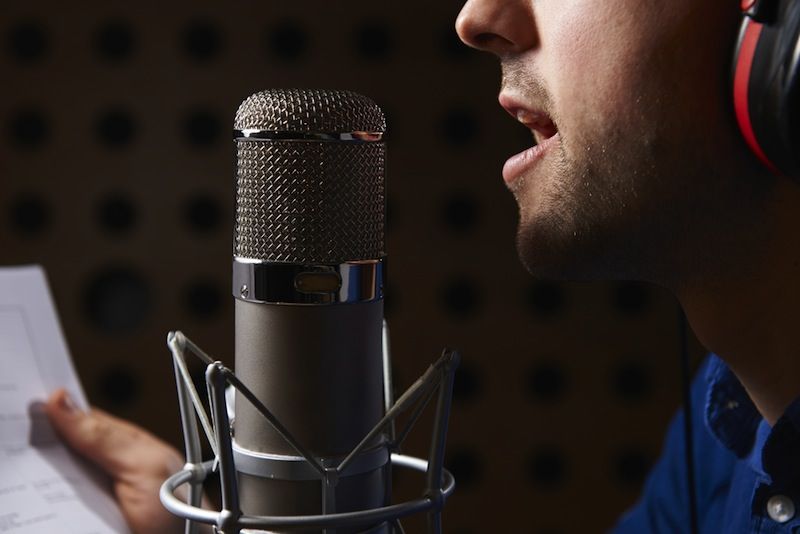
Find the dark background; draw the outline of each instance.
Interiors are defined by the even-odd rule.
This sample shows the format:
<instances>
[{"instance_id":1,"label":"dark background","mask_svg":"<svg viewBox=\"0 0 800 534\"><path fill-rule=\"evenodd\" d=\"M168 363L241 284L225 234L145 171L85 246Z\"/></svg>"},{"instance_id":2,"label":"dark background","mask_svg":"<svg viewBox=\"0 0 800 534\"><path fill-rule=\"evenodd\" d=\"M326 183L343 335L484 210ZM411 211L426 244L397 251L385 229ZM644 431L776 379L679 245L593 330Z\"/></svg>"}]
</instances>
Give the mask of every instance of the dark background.
<instances>
[{"instance_id":1,"label":"dark background","mask_svg":"<svg viewBox=\"0 0 800 534\"><path fill-rule=\"evenodd\" d=\"M386 111L389 124L389 228L390 278L386 302L398 390L408 386L447 344L461 349L464 361L457 379L446 461L458 479L458 491L445 508L446 531L461 534L484 532L596 532L608 528L638 494L644 476L659 450L663 429L680 400L677 306L669 294L631 282L567 284L533 280L519 264L514 247L516 207L499 174L504 160L527 145L530 135L495 103L500 73L495 59L460 46L452 26L462 2L279 1L67 2L43 0L0 3L0 92L0 241L3 264L42 263L46 268L75 363L92 402L180 444L171 360L164 343L167 330L181 329L213 355L232 365L232 304L230 274L234 155L230 132L237 103L254 91L274 87L348 88L371 96ZM427 429L423 423L409 443L408 452L424 455ZM398 473L399 496L417 492L416 480ZM693 340L693 360L703 353Z\"/></svg>"}]
</instances>

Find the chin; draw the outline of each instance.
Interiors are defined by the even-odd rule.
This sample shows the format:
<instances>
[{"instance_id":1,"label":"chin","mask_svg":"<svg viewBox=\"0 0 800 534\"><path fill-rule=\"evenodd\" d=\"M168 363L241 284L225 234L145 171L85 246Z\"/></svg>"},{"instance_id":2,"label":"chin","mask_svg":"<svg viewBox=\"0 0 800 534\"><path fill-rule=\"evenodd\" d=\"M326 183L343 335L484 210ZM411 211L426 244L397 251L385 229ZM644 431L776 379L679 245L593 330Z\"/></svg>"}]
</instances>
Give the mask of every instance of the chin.
<instances>
[{"instance_id":1,"label":"chin","mask_svg":"<svg viewBox=\"0 0 800 534\"><path fill-rule=\"evenodd\" d=\"M583 280L590 279L587 273L583 273L576 269L577 262L575 258L568 254L564 247L556 245L554 241L540 238L532 239L528 232L521 229L517 235L517 250L520 261L531 275L538 279L562 281L573 280Z\"/></svg>"},{"instance_id":2,"label":"chin","mask_svg":"<svg viewBox=\"0 0 800 534\"><path fill-rule=\"evenodd\" d=\"M534 220L522 221L518 229L516 241L519 258L530 274L541 279L561 281L634 280L642 279L642 269L638 268L642 251L635 244L636 240L622 237L622 233L613 230L603 225L603 221L596 221L579 227L568 224L561 218L544 215Z\"/></svg>"}]
</instances>

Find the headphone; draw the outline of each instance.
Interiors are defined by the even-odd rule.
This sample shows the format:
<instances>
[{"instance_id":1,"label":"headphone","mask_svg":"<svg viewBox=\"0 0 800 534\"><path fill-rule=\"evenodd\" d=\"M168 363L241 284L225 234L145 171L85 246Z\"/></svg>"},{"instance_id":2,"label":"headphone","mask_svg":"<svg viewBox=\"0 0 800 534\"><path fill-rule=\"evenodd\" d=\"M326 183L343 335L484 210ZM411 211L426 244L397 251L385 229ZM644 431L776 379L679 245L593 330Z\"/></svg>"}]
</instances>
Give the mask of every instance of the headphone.
<instances>
[{"instance_id":1,"label":"headphone","mask_svg":"<svg viewBox=\"0 0 800 534\"><path fill-rule=\"evenodd\" d=\"M748 145L762 163L776 174L800 180L800 0L741 0L741 8L744 15L737 43L733 67L733 91L735 112L740 129Z\"/></svg>"}]
</instances>

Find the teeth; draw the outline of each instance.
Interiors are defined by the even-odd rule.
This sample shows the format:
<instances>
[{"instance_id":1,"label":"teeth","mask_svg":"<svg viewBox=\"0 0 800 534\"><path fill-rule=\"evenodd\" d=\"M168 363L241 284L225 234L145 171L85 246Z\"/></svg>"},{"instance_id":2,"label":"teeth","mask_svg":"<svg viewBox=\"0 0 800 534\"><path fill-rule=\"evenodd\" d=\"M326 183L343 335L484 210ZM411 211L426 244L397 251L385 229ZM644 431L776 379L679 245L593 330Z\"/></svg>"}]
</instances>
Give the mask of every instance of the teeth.
<instances>
[{"instance_id":1,"label":"teeth","mask_svg":"<svg viewBox=\"0 0 800 534\"><path fill-rule=\"evenodd\" d=\"M557 133L557 129L551 119L544 113L522 109L515 109L514 113L517 120L532 131L537 141L549 138Z\"/></svg>"},{"instance_id":2,"label":"teeth","mask_svg":"<svg viewBox=\"0 0 800 534\"><path fill-rule=\"evenodd\" d=\"M516 117L518 121L524 124L531 124L539 119L538 115L528 111L520 109L516 113Z\"/></svg>"}]
</instances>

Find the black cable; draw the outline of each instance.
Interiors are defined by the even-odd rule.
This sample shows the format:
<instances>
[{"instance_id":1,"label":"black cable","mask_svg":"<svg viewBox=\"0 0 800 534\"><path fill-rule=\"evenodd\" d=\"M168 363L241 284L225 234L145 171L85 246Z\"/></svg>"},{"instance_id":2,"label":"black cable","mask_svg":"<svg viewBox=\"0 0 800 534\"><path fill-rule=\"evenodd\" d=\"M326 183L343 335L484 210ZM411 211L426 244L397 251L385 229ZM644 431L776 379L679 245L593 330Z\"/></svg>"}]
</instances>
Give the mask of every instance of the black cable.
<instances>
[{"instance_id":1,"label":"black cable","mask_svg":"<svg viewBox=\"0 0 800 534\"><path fill-rule=\"evenodd\" d=\"M686 473L688 486L690 534L699 534L696 496L695 473L695 466L693 452L693 441L692 411L691 388L692 378L690 364L686 317L680 305L678 311L679 332L681 351L681 375L683 400L685 449L686 459Z\"/></svg>"}]
</instances>

